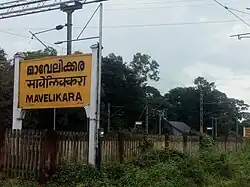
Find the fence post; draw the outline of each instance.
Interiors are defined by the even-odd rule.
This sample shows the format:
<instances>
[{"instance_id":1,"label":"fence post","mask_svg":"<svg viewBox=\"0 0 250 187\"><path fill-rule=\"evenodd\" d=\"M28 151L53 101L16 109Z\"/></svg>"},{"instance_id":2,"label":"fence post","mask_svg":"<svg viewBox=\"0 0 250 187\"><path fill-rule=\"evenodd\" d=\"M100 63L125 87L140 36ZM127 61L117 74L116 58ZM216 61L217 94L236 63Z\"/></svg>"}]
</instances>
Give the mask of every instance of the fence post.
<instances>
[{"instance_id":1,"label":"fence post","mask_svg":"<svg viewBox=\"0 0 250 187\"><path fill-rule=\"evenodd\" d=\"M40 164L39 179L39 183L41 183L41 184L45 183L46 174L45 169L45 162L46 158L45 160L46 154L46 140L45 142L46 136L46 132L44 131L42 131L41 136L41 140L40 155Z\"/></svg>"},{"instance_id":2,"label":"fence post","mask_svg":"<svg viewBox=\"0 0 250 187\"><path fill-rule=\"evenodd\" d=\"M118 147L119 151L118 149L119 155L119 160L121 164L124 162L124 134L120 132L118 132Z\"/></svg>"},{"instance_id":3,"label":"fence post","mask_svg":"<svg viewBox=\"0 0 250 187\"><path fill-rule=\"evenodd\" d=\"M186 153L187 151L187 142L188 138L186 134L183 134L183 152Z\"/></svg>"},{"instance_id":4,"label":"fence post","mask_svg":"<svg viewBox=\"0 0 250 187\"><path fill-rule=\"evenodd\" d=\"M46 182L46 180L54 174L56 170L56 165L57 147L57 135L56 131L52 131L50 130L42 133L42 141L40 163L40 170L39 181L42 183ZM45 163L48 161L48 164Z\"/></svg>"},{"instance_id":5,"label":"fence post","mask_svg":"<svg viewBox=\"0 0 250 187\"><path fill-rule=\"evenodd\" d=\"M58 152L57 147L57 133L54 129L53 131L49 131L49 135L48 139L49 141L48 143L50 144L49 149L50 147L49 152L51 155L50 159L50 163L49 176L51 177L56 171L56 166L57 150Z\"/></svg>"},{"instance_id":6,"label":"fence post","mask_svg":"<svg viewBox=\"0 0 250 187\"><path fill-rule=\"evenodd\" d=\"M3 127L0 127L0 172L2 172L4 163L4 156L5 152L4 151L6 150L3 150L5 138L5 130L7 130Z\"/></svg>"},{"instance_id":7,"label":"fence post","mask_svg":"<svg viewBox=\"0 0 250 187\"><path fill-rule=\"evenodd\" d=\"M224 144L225 152L227 152L227 145L228 137L226 136L224 140Z\"/></svg>"},{"instance_id":8,"label":"fence post","mask_svg":"<svg viewBox=\"0 0 250 187\"><path fill-rule=\"evenodd\" d=\"M169 148L169 135L167 134L165 134L165 149Z\"/></svg>"}]
</instances>

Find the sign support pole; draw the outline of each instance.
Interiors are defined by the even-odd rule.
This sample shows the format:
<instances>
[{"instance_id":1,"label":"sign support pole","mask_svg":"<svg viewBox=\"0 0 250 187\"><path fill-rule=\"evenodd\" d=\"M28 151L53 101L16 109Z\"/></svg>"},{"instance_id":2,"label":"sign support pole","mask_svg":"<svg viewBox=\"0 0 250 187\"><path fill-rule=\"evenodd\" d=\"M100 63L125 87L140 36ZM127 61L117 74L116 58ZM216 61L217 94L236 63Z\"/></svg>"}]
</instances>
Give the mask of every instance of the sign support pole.
<instances>
[{"instance_id":1,"label":"sign support pole","mask_svg":"<svg viewBox=\"0 0 250 187\"><path fill-rule=\"evenodd\" d=\"M22 114L22 109L18 107L19 95L19 79L20 73L19 69L20 67L20 63L23 58L22 55L17 53L17 54L14 55L14 81L13 98L13 113L12 126L12 130L17 129L17 130L21 130L22 128L22 121L23 119Z\"/></svg>"},{"instance_id":2,"label":"sign support pole","mask_svg":"<svg viewBox=\"0 0 250 187\"><path fill-rule=\"evenodd\" d=\"M88 159L88 163L91 165L96 166L96 151L98 134L97 127L97 115L98 107L97 109L98 99L97 95L98 91L98 66L98 45L93 45L91 46L92 52L92 65L91 84L91 94L90 98L89 117L89 121L90 119L89 126L89 146Z\"/></svg>"},{"instance_id":3,"label":"sign support pole","mask_svg":"<svg viewBox=\"0 0 250 187\"><path fill-rule=\"evenodd\" d=\"M99 130L100 126L100 114L101 98L101 76L102 60L102 29L103 13L103 5L104 4L100 3L100 7L99 9L100 13L99 18L99 43L98 48L99 46L98 53L98 91L97 95L98 94L97 98L98 102L97 111L98 109L97 118L97 127Z\"/></svg>"}]
</instances>

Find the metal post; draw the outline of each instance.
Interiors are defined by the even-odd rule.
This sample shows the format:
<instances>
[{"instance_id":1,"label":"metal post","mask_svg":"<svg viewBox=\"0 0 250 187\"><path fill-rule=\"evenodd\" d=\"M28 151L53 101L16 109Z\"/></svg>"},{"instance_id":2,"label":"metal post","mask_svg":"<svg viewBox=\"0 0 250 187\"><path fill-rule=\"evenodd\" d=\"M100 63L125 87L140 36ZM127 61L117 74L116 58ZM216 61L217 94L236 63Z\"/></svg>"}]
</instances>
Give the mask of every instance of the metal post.
<instances>
[{"instance_id":1,"label":"metal post","mask_svg":"<svg viewBox=\"0 0 250 187\"><path fill-rule=\"evenodd\" d=\"M110 122L111 118L110 120L111 116L111 105L112 104L108 103L108 124L107 131L110 132L110 124L111 126Z\"/></svg>"},{"instance_id":2,"label":"metal post","mask_svg":"<svg viewBox=\"0 0 250 187\"><path fill-rule=\"evenodd\" d=\"M98 107L97 110L97 127L99 130L100 126L100 113L101 97L101 76L102 60L102 30L103 24L102 26L103 22L103 5L104 4L100 3L100 7L99 12L100 10L99 21L99 41L98 58L98 96L97 100L98 98L97 107Z\"/></svg>"},{"instance_id":3,"label":"metal post","mask_svg":"<svg viewBox=\"0 0 250 187\"><path fill-rule=\"evenodd\" d=\"M91 45L92 53L92 65L91 84L91 94L89 112L89 146L88 159L88 163L91 165L96 166L96 155L97 139L98 135L97 130L97 92L98 84L97 86L98 81L97 77L98 71L97 65L98 59L98 47L97 45L93 45L92 47Z\"/></svg>"},{"instance_id":4,"label":"metal post","mask_svg":"<svg viewBox=\"0 0 250 187\"><path fill-rule=\"evenodd\" d=\"M67 27L67 55L71 55L72 53L72 24L73 26L72 19L72 15L75 10L83 9L82 8L83 4L80 2L76 0L71 2L74 2L74 5L69 5L66 3L62 3L60 6L60 7L62 11L67 13L67 25L66 23Z\"/></svg>"},{"instance_id":5,"label":"metal post","mask_svg":"<svg viewBox=\"0 0 250 187\"><path fill-rule=\"evenodd\" d=\"M148 135L148 105L146 105L146 112L145 125L145 135Z\"/></svg>"},{"instance_id":6,"label":"metal post","mask_svg":"<svg viewBox=\"0 0 250 187\"><path fill-rule=\"evenodd\" d=\"M161 121L162 115L162 111L160 111L159 114L159 135L161 135Z\"/></svg>"},{"instance_id":7,"label":"metal post","mask_svg":"<svg viewBox=\"0 0 250 187\"><path fill-rule=\"evenodd\" d=\"M200 88L200 133L202 137L204 134L204 133L203 130L204 132L203 128L204 130L203 125L203 93L202 86L200 86L199 90Z\"/></svg>"},{"instance_id":8,"label":"metal post","mask_svg":"<svg viewBox=\"0 0 250 187\"><path fill-rule=\"evenodd\" d=\"M100 128L100 115L101 97L101 78L102 60L102 30L103 24L103 5L104 4L100 3L100 7L99 12L100 10L99 21L99 36L98 53L98 57L97 74L97 117L96 126L98 132ZM96 141L96 153L100 153L100 148L101 150L100 143L100 139L99 134L97 134ZM98 154L96 154L96 159L100 157L100 155Z\"/></svg>"},{"instance_id":9,"label":"metal post","mask_svg":"<svg viewBox=\"0 0 250 187\"><path fill-rule=\"evenodd\" d=\"M239 129L237 117L236 119L236 133L239 134Z\"/></svg>"},{"instance_id":10,"label":"metal post","mask_svg":"<svg viewBox=\"0 0 250 187\"><path fill-rule=\"evenodd\" d=\"M54 107L54 109L53 112L54 110L53 117L53 130L56 130L56 109Z\"/></svg>"},{"instance_id":11,"label":"metal post","mask_svg":"<svg viewBox=\"0 0 250 187\"><path fill-rule=\"evenodd\" d=\"M72 18L73 10L70 10L66 12L67 14L67 55L71 55L72 51Z\"/></svg>"},{"instance_id":12,"label":"metal post","mask_svg":"<svg viewBox=\"0 0 250 187\"><path fill-rule=\"evenodd\" d=\"M14 57L14 81L13 98L13 114L12 127L13 131L15 129L21 130L22 128L22 110L18 107L19 91L19 78L20 74L19 67L20 69L20 64L22 57L20 54L16 54Z\"/></svg>"},{"instance_id":13,"label":"metal post","mask_svg":"<svg viewBox=\"0 0 250 187\"><path fill-rule=\"evenodd\" d=\"M216 117L215 119L215 136L217 139L218 133L218 127L217 123L218 119Z\"/></svg>"},{"instance_id":14,"label":"metal post","mask_svg":"<svg viewBox=\"0 0 250 187\"><path fill-rule=\"evenodd\" d=\"M214 119L215 118L211 117L212 121L212 136L214 137L215 130L214 127Z\"/></svg>"}]
</instances>

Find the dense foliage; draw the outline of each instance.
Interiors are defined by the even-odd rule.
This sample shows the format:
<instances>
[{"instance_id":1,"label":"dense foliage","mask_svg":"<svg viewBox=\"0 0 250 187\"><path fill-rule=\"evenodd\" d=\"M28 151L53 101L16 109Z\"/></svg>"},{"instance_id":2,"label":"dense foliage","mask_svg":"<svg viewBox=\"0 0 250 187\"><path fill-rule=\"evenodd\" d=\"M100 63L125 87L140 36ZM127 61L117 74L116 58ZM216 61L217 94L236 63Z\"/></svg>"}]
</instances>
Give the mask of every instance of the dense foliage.
<instances>
[{"instance_id":1,"label":"dense foliage","mask_svg":"<svg viewBox=\"0 0 250 187\"><path fill-rule=\"evenodd\" d=\"M59 186L66 187L121 187L125 186L132 187L153 187L157 186L176 187L234 187L238 186L245 187L249 187L250 157L250 148L248 143L243 152L233 153L222 153L210 144L201 152L195 155L184 154L176 151L170 150L154 151L150 150L141 153L139 157L134 160L124 164L113 164L103 165L100 171L91 167L87 166L73 165L60 168L55 175L52 181L42 186L47 187L55 187ZM30 187L34 187L38 185L33 182L24 182L16 180L5 182L3 182L1 186Z\"/></svg>"},{"instance_id":2,"label":"dense foliage","mask_svg":"<svg viewBox=\"0 0 250 187\"><path fill-rule=\"evenodd\" d=\"M218 117L219 130L219 134L227 133L235 130L236 122L242 122L240 126L245 125L249 125L250 119L249 113L245 112L249 107L244 101L232 98L228 98L226 94L216 89L215 83L207 81L204 77L195 78L193 86L172 88L169 92L162 95L158 89L149 85L149 81L160 81L159 73L160 69L159 64L148 55L139 53L135 54L130 62L124 62L122 57L112 53L103 58L102 75L102 95L101 118L101 124L107 131L108 107L109 102L111 106L111 125L110 130L116 131L120 129L126 129L129 131L135 130L134 125L136 120L140 120L144 122L145 116L145 105L148 105L149 111L149 131L152 133L158 133L158 110L165 111L165 116L168 120L185 122L195 130L199 130L199 113L200 99L199 101L200 89L204 94L204 126L211 126L211 117ZM13 69L13 65L12 61L8 61L3 50L0 51L0 124L9 127L11 126L12 112ZM56 130L87 131L87 120L84 108L76 108L74 109L57 109ZM49 109L33 110L27 111L24 123L24 128L49 129L53 128L53 110ZM56 50L52 49L52 53L48 50L43 50L28 52L24 53L26 59L32 59L56 54Z\"/></svg>"}]
</instances>

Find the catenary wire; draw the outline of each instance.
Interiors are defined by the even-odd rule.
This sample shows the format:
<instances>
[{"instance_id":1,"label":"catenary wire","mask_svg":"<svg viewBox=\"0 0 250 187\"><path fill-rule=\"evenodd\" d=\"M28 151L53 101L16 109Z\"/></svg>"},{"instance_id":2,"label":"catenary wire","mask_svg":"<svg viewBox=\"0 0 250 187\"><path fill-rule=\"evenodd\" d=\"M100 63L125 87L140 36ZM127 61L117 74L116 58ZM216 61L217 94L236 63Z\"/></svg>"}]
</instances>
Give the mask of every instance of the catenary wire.
<instances>
[{"instance_id":1,"label":"catenary wire","mask_svg":"<svg viewBox=\"0 0 250 187\"><path fill-rule=\"evenodd\" d=\"M85 25L79 34L77 38L78 40L82 34L87 27L90 22L96 13L99 9L100 8L100 4L95 10Z\"/></svg>"},{"instance_id":2,"label":"catenary wire","mask_svg":"<svg viewBox=\"0 0 250 187\"><path fill-rule=\"evenodd\" d=\"M250 27L250 24L249 24L241 18L226 6L221 3L217 0L212 0L215 2L219 5L224 8L237 18L242 22L248 26Z\"/></svg>"},{"instance_id":3,"label":"catenary wire","mask_svg":"<svg viewBox=\"0 0 250 187\"><path fill-rule=\"evenodd\" d=\"M104 28L137 28L154 27L163 27L178 26L193 25L210 24L218 24L229 23L238 22L241 20L217 20L213 21L206 21L182 22L168 23L150 24L137 24L131 25L133 24L127 25L108 25L102 27ZM0 30L0 32L2 32L8 34L19 36L23 37L23 35L21 35L13 33L8 32L5 30L9 30L26 29L32 29L30 28L7 28L4 30ZM87 28L90 29L100 28L97 26L91 26ZM74 29L82 29L82 27L76 26L75 25ZM31 28L34 29L46 29L44 28ZM250 19L246 19L249 21ZM29 36L24 36L27 37Z\"/></svg>"},{"instance_id":4,"label":"catenary wire","mask_svg":"<svg viewBox=\"0 0 250 187\"><path fill-rule=\"evenodd\" d=\"M32 40L32 38L28 36L15 33L7 31L1 30L0 29L0 33L8 34L11 35L24 38L27 39L28 39ZM43 42L47 44L48 44L48 45L63 49L65 49L65 48L55 45L46 41Z\"/></svg>"}]
</instances>

